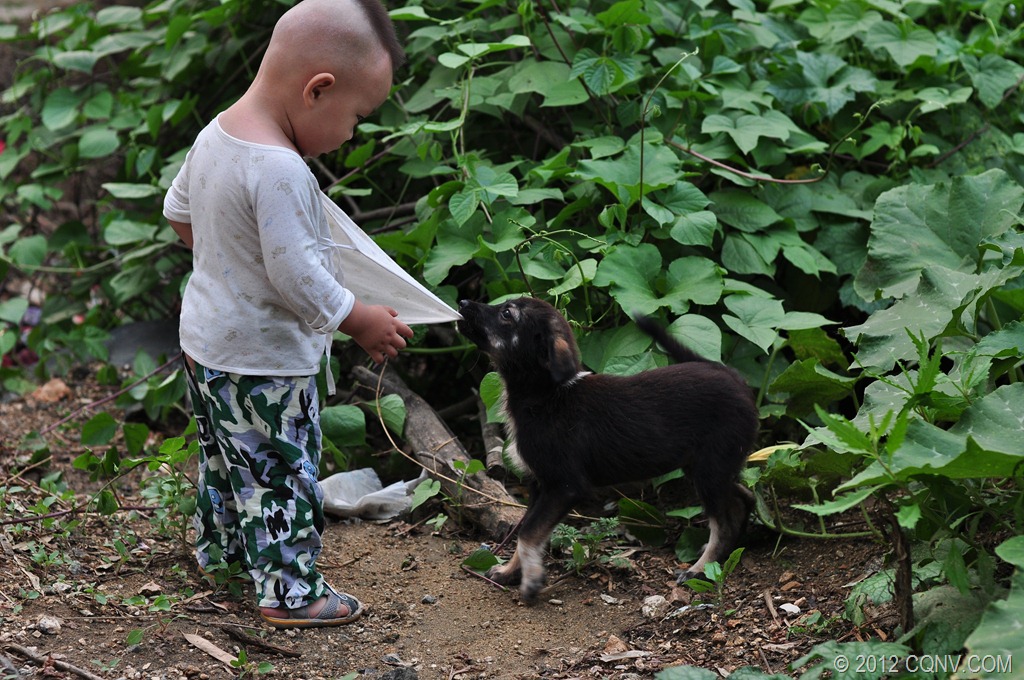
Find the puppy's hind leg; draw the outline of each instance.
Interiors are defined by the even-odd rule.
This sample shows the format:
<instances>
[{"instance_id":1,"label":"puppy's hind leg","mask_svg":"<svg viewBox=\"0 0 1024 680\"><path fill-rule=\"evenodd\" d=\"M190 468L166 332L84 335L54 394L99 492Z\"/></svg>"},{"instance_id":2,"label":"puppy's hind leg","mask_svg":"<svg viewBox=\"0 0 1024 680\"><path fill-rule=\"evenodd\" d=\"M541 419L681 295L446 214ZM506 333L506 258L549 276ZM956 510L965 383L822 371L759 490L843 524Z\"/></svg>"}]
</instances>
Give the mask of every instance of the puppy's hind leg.
<instances>
[{"instance_id":1,"label":"puppy's hind leg","mask_svg":"<svg viewBox=\"0 0 1024 680\"><path fill-rule=\"evenodd\" d=\"M752 492L740 483L732 482L721 493L724 497L705 500L705 511L708 516L710 533L709 540L698 560L677 578L678 584L702 574L707 563L713 561L722 564L729 556L745 529L748 517L753 507L754 499Z\"/></svg>"}]
</instances>

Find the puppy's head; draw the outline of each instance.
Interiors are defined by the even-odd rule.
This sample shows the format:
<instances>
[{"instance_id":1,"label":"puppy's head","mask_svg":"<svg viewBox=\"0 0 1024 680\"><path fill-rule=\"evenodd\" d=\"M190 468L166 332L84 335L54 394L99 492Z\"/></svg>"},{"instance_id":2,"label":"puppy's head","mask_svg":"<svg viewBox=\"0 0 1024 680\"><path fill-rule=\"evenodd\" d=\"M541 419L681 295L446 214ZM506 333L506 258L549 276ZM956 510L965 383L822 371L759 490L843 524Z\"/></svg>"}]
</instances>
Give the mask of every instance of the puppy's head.
<instances>
[{"instance_id":1,"label":"puppy's head","mask_svg":"<svg viewBox=\"0 0 1024 680\"><path fill-rule=\"evenodd\" d=\"M549 303L534 298L524 297L504 302L499 305L490 305L464 300L460 302L461 319L458 323L459 331L469 339L491 358L496 368L506 382L521 381L562 384L576 376L581 370L576 343L571 328L563 316Z\"/></svg>"}]
</instances>

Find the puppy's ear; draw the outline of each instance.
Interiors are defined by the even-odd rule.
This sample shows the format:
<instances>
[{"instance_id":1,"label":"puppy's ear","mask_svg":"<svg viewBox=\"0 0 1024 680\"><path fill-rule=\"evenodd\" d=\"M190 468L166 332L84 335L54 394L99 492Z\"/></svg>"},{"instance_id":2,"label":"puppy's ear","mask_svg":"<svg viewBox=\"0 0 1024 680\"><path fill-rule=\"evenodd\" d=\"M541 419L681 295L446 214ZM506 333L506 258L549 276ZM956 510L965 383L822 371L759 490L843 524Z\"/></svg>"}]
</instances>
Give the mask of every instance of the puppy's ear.
<instances>
[{"instance_id":1,"label":"puppy's ear","mask_svg":"<svg viewBox=\"0 0 1024 680\"><path fill-rule=\"evenodd\" d=\"M574 377L579 371L579 366L574 339L570 336L566 338L565 333L570 331L554 325L548 338L547 355L546 360L541 363L549 370L552 380L557 384L565 383Z\"/></svg>"}]
</instances>

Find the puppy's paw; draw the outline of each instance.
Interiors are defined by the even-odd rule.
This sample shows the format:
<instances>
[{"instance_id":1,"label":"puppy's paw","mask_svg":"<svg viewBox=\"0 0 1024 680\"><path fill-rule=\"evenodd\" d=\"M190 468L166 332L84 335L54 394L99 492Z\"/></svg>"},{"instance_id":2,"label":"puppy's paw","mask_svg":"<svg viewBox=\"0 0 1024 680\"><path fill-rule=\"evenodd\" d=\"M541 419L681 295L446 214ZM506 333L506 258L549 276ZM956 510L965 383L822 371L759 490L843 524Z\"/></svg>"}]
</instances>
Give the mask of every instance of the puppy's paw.
<instances>
[{"instance_id":1,"label":"puppy's paw","mask_svg":"<svg viewBox=\"0 0 1024 680\"><path fill-rule=\"evenodd\" d=\"M531 605L536 604L539 595L544 587L546 579L542 578L532 580L528 579L523 581L520 587L520 597L523 603L527 605Z\"/></svg>"},{"instance_id":2,"label":"puppy's paw","mask_svg":"<svg viewBox=\"0 0 1024 680\"><path fill-rule=\"evenodd\" d=\"M521 570L513 566L508 564L491 567L487 572L485 577L503 586L514 586L519 584L521 580Z\"/></svg>"},{"instance_id":3,"label":"puppy's paw","mask_svg":"<svg viewBox=\"0 0 1024 680\"><path fill-rule=\"evenodd\" d=\"M702 570L686 569L688 570L678 571L677 574L676 583L680 585L691 579L704 579L704 574Z\"/></svg>"}]
</instances>

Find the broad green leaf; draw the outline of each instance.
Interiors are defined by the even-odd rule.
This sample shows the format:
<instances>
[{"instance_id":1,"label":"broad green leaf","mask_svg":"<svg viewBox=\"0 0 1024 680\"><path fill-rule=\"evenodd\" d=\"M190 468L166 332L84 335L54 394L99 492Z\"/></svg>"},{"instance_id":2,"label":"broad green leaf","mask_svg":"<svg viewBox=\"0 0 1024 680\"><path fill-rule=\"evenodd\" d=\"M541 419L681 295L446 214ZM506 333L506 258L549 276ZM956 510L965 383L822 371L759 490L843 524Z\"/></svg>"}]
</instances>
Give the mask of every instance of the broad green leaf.
<instances>
[{"instance_id":1,"label":"broad green leaf","mask_svg":"<svg viewBox=\"0 0 1024 680\"><path fill-rule=\"evenodd\" d=\"M407 413L403 399L398 394L389 394L383 396L379 401L378 406L385 425L389 430L398 436L403 436Z\"/></svg>"},{"instance_id":2,"label":"broad green leaf","mask_svg":"<svg viewBox=\"0 0 1024 680\"><path fill-rule=\"evenodd\" d=\"M470 218L476 210L479 204L479 197L477 192L463 190L453 194L449 199L448 206L453 218L458 226L464 225Z\"/></svg>"},{"instance_id":3,"label":"broad green leaf","mask_svg":"<svg viewBox=\"0 0 1024 680\"><path fill-rule=\"evenodd\" d=\"M712 209L720 221L744 232L757 232L781 220L781 216L768 205L748 192L736 190L725 190L712 193L709 197L712 202Z\"/></svg>"},{"instance_id":4,"label":"broad green leaf","mask_svg":"<svg viewBox=\"0 0 1024 680\"><path fill-rule=\"evenodd\" d=\"M408 6L389 10L390 17L395 21L434 20L426 12L423 7L416 5L410 5Z\"/></svg>"},{"instance_id":5,"label":"broad green leaf","mask_svg":"<svg viewBox=\"0 0 1024 680\"><path fill-rule=\"evenodd\" d=\"M733 313L723 315L722 319L733 331L767 352L778 336L778 330L785 318L785 313L781 302L777 300L743 295L731 295L725 299L726 307Z\"/></svg>"},{"instance_id":6,"label":"broad green leaf","mask_svg":"<svg viewBox=\"0 0 1024 680\"><path fill-rule=\"evenodd\" d=\"M134 183L105 183L101 186L114 198L123 199L139 199L146 198L162 194L163 190L160 187L148 184Z\"/></svg>"},{"instance_id":7,"label":"broad green leaf","mask_svg":"<svg viewBox=\"0 0 1024 680\"><path fill-rule=\"evenodd\" d=\"M118 423L108 412L101 412L93 417L82 426L81 437L81 442L83 446L90 447L102 446L110 443L113 439L117 432Z\"/></svg>"},{"instance_id":8,"label":"broad green leaf","mask_svg":"<svg viewBox=\"0 0 1024 680\"><path fill-rule=\"evenodd\" d=\"M457 54L450 52L445 52L438 56L437 60L441 64L449 68L454 69L458 68L470 61L470 57L463 54Z\"/></svg>"},{"instance_id":9,"label":"broad green leaf","mask_svg":"<svg viewBox=\"0 0 1024 680\"><path fill-rule=\"evenodd\" d=\"M84 131L79 140L79 153L82 158L89 159L103 158L115 152L120 147L120 140L115 130L105 127L94 127Z\"/></svg>"},{"instance_id":10,"label":"broad green leaf","mask_svg":"<svg viewBox=\"0 0 1024 680\"><path fill-rule=\"evenodd\" d=\"M462 562L462 565L477 572L485 572L494 566L500 564L499 560L487 547L482 547L477 549Z\"/></svg>"},{"instance_id":11,"label":"broad green leaf","mask_svg":"<svg viewBox=\"0 0 1024 680\"><path fill-rule=\"evenodd\" d=\"M874 25L864 40L866 46L871 49L881 49L888 53L896 64L904 68L908 67L922 57L934 57L938 51L938 40L933 32L925 28L916 26L912 22L907 21L899 25L886 21Z\"/></svg>"},{"instance_id":12,"label":"broad green leaf","mask_svg":"<svg viewBox=\"0 0 1024 680\"><path fill-rule=\"evenodd\" d=\"M855 281L856 290L866 301L881 297L898 297L915 289L922 270L938 265L953 270L975 271L979 257L978 246L983 240L1003 233L1015 223L1015 216L1024 204L1024 189L1001 170L991 170L980 175L956 177L947 184L923 185L911 184L885 192L877 199L868 245L868 259Z\"/></svg>"},{"instance_id":13,"label":"broad green leaf","mask_svg":"<svg viewBox=\"0 0 1024 680\"><path fill-rule=\"evenodd\" d=\"M992 671L985 676L990 678L1005 677L1018 670L1010 664L1024 658L1024 635L1021 634L1024 620L1024 572L1018 570L1013 577L1010 591L1007 597L990 603L984 612L980 623L964 643L967 649L976 657L989 659L1000 664L997 669L993 664Z\"/></svg>"},{"instance_id":14,"label":"broad green leaf","mask_svg":"<svg viewBox=\"0 0 1024 680\"><path fill-rule=\"evenodd\" d=\"M513 197L518 194L519 188L516 178L510 172L498 172L490 166L481 165L474 168L471 178L471 184L476 190L480 200L489 205L498 197Z\"/></svg>"},{"instance_id":15,"label":"broad green leaf","mask_svg":"<svg viewBox=\"0 0 1024 680\"><path fill-rule=\"evenodd\" d=\"M1003 101L1004 93L1016 85L1024 74L1024 66L999 55L991 53L985 53L979 58L971 54L965 54L960 57L960 61L978 93L979 98L987 108L994 109Z\"/></svg>"},{"instance_id":16,"label":"broad green leaf","mask_svg":"<svg viewBox=\"0 0 1024 680\"><path fill-rule=\"evenodd\" d=\"M340 448L361 446L365 444L366 428L365 414L363 410L356 406L349 404L339 404L325 407L321 413L321 425L323 436Z\"/></svg>"},{"instance_id":17,"label":"broad green leaf","mask_svg":"<svg viewBox=\"0 0 1024 680\"><path fill-rule=\"evenodd\" d=\"M741 115L734 117L722 114L713 114L706 117L703 122L701 131L706 134L725 132L743 153L749 153L756 147L761 138L777 139L784 142L797 128L787 116L779 111L769 110L757 115Z\"/></svg>"},{"instance_id":18,"label":"broad green leaf","mask_svg":"<svg viewBox=\"0 0 1024 680\"><path fill-rule=\"evenodd\" d=\"M152 241L157 232L157 225L125 219L115 219L103 229L103 241L114 246L124 246L142 241Z\"/></svg>"},{"instance_id":19,"label":"broad green leaf","mask_svg":"<svg viewBox=\"0 0 1024 680\"><path fill-rule=\"evenodd\" d=\"M131 25L134 27L141 25L141 21L143 17L143 10L138 7L118 5L101 8L96 14L96 21L97 25L106 27Z\"/></svg>"},{"instance_id":20,"label":"broad green leaf","mask_svg":"<svg viewBox=\"0 0 1024 680\"><path fill-rule=\"evenodd\" d=\"M858 378L839 375L822 366L816 358L811 358L797 361L789 365L769 386L769 391L775 398L785 402L787 415L799 416L812 412L815 405L827 406L844 398L851 394Z\"/></svg>"},{"instance_id":21,"label":"broad green leaf","mask_svg":"<svg viewBox=\"0 0 1024 680\"><path fill-rule=\"evenodd\" d=\"M471 222L461 226L455 224L454 220L443 223L437 235L437 245L430 249L424 264L423 274L426 281L433 285L440 285L452 267L459 266L469 262L480 248L474 232L473 224L475 224L476 214L471 218Z\"/></svg>"},{"instance_id":22,"label":"broad green leaf","mask_svg":"<svg viewBox=\"0 0 1024 680\"><path fill-rule=\"evenodd\" d=\"M59 131L73 124L77 118L79 106L82 102L82 94L63 86L51 92L46 96L41 113L43 125L50 130Z\"/></svg>"},{"instance_id":23,"label":"broad green leaf","mask_svg":"<svg viewBox=\"0 0 1024 680\"><path fill-rule=\"evenodd\" d=\"M46 257L47 251L47 240L43 235L38 234L21 238L10 246L7 254L17 265L31 268L42 264Z\"/></svg>"},{"instance_id":24,"label":"broad green leaf","mask_svg":"<svg viewBox=\"0 0 1024 680\"><path fill-rule=\"evenodd\" d=\"M438 480L427 478L417 485L412 494L410 510L414 510L431 498L441 493L441 485Z\"/></svg>"},{"instance_id":25,"label":"broad green leaf","mask_svg":"<svg viewBox=\"0 0 1024 680\"><path fill-rule=\"evenodd\" d=\"M877 88L877 80L866 70L850 66L841 58L833 54L808 53L802 51L797 53L797 63L774 79L767 90L792 110L797 110L811 104L822 105L827 116L834 116L862 92L874 92Z\"/></svg>"},{"instance_id":26,"label":"broad green leaf","mask_svg":"<svg viewBox=\"0 0 1024 680\"><path fill-rule=\"evenodd\" d=\"M999 544L995 549L995 553L1004 561L1013 565L1019 569L1024 569L1024 536L1019 535L1008 539Z\"/></svg>"},{"instance_id":27,"label":"broad green leaf","mask_svg":"<svg viewBox=\"0 0 1024 680\"><path fill-rule=\"evenodd\" d=\"M715 214L708 210L700 210L695 212L681 215L677 218L670 231L671 238L684 245L711 247L719 230L718 220Z\"/></svg>"},{"instance_id":28,"label":"broad green leaf","mask_svg":"<svg viewBox=\"0 0 1024 680\"><path fill-rule=\"evenodd\" d=\"M608 287L610 293L624 311L631 315L638 314L653 314L662 304L660 297L653 288L653 282L661 272L662 258L657 248L651 244L642 244L636 247L622 245L615 248L598 265L594 281L595 285Z\"/></svg>"},{"instance_id":29,"label":"broad green leaf","mask_svg":"<svg viewBox=\"0 0 1024 680\"><path fill-rule=\"evenodd\" d=\"M29 302L27 298L21 297L13 297L0 303L0 321L5 321L11 324L18 325L20 324L29 306ZM6 352L0 352L1 355Z\"/></svg>"},{"instance_id":30,"label":"broad green leaf","mask_svg":"<svg viewBox=\"0 0 1024 680\"><path fill-rule=\"evenodd\" d=\"M606 188L627 208L633 205L643 194L652 189L662 189L675 184L679 177L678 169L679 159L666 147L645 144L642 174L639 149L635 144L631 146L620 156L614 159L603 160L584 160L579 163L573 175L578 178L592 180ZM641 191L641 173L643 182L643 191Z\"/></svg>"},{"instance_id":31,"label":"broad green leaf","mask_svg":"<svg viewBox=\"0 0 1024 680\"><path fill-rule=\"evenodd\" d=\"M504 388L499 375L495 372L490 372L485 375L481 381L479 389L480 397L484 404L487 410L487 418L488 422L505 422L505 415L502 397L504 393Z\"/></svg>"},{"instance_id":32,"label":"broad green leaf","mask_svg":"<svg viewBox=\"0 0 1024 680\"><path fill-rule=\"evenodd\" d=\"M76 71L87 74L91 74L96 63L99 59L99 55L93 52L85 50L69 50L71 51L59 52L53 56L53 64L66 70Z\"/></svg>"},{"instance_id":33,"label":"broad green leaf","mask_svg":"<svg viewBox=\"0 0 1024 680\"><path fill-rule=\"evenodd\" d=\"M717 264L707 258L692 256L675 259L669 266L667 280L669 291L665 296L671 309L677 314L683 314L688 310L690 302L700 305L713 305L718 302L724 289L722 273Z\"/></svg>"},{"instance_id":34,"label":"broad green leaf","mask_svg":"<svg viewBox=\"0 0 1024 680\"><path fill-rule=\"evenodd\" d=\"M768 243L763 239L755 238L756 234L732 233L726 235L721 251L722 264L731 272L738 274L762 274L770 277L774 275L775 270L774 261L778 251L777 243L774 250L765 248Z\"/></svg>"}]
</instances>

